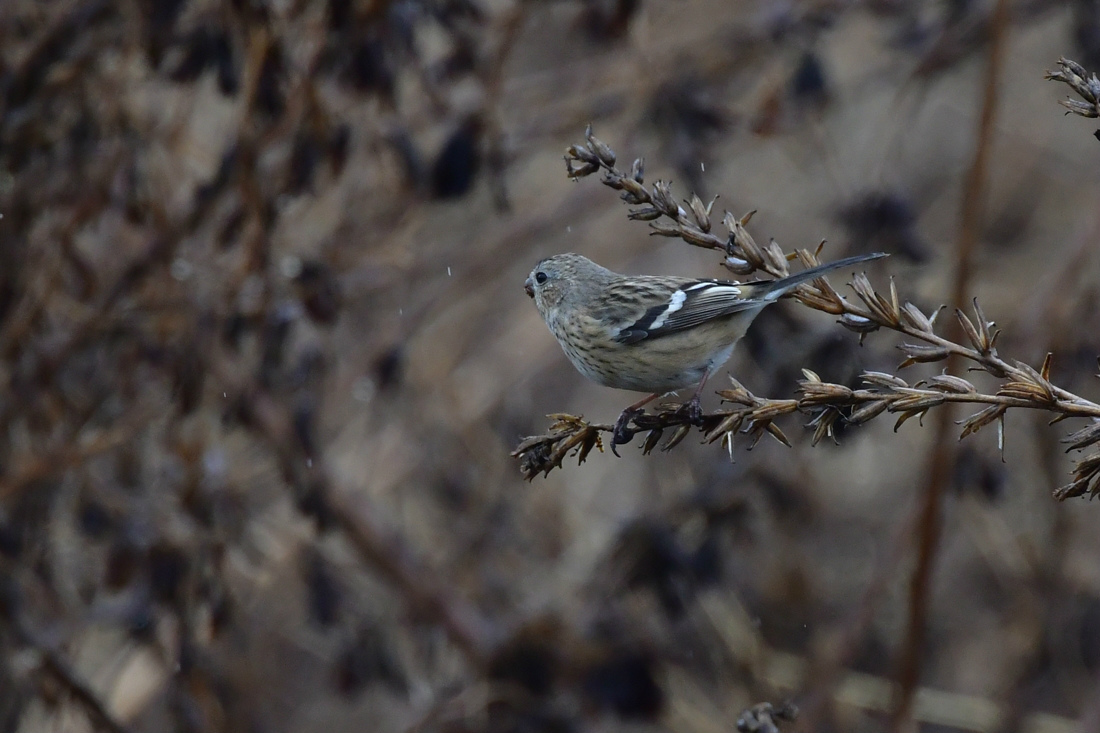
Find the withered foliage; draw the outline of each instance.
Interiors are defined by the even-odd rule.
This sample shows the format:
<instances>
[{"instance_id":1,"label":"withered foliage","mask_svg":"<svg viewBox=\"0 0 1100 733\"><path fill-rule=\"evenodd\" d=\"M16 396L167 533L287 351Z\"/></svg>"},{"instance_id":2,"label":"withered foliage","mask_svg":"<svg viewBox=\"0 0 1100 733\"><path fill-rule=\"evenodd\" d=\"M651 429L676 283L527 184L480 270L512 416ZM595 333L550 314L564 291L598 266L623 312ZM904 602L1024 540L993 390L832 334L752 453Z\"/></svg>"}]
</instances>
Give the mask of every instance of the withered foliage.
<instances>
[{"instance_id":1,"label":"withered foliage","mask_svg":"<svg viewBox=\"0 0 1100 733\"><path fill-rule=\"evenodd\" d=\"M330 567L326 542L348 543L365 567L411 594L429 619L460 609L393 549L400 543L333 505L333 480L322 465L324 384L331 379L348 303L340 272L355 254L297 226L316 193L337 190L350 156L376 146L382 159L407 139L404 179L367 181L391 187L395 200L459 195L471 186L487 133L477 110L457 112L444 92L459 81L491 87L484 15L466 0L369 5L338 0L310 4L68 1L45 4L12 0L0 13L0 379L0 729L27 730L63 709L47 728L87 727L72 716L79 708L94 728L117 731L152 706L169 716L147 729L246 730L262 727L246 680L229 667L252 630L239 592L250 563L290 539L285 533L261 550L255 541L283 506L312 529L295 582L305 588L309 621L335 645L337 688L349 697L376 680L404 692L405 676L390 643L378 641L371 620L348 610L346 585ZM438 96L423 121L460 130L436 153L405 135L394 94L412 76ZM109 628L111 642L92 642L93 655L119 658L105 679L86 679L87 629ZM429 58L413 38L430 26L443 53ZM479 639L457 612L452 629L472 649ZM384 351L374 385L385 390L394 372ZM121 670L148 682L112 688ZM366 125L359 104L382 113Z\"/></svg>"},{"instance_id":2,"label":"withered foliage","mask_svg":"<svg viewBox=\"0 0 1100 733\"><path fill-rule=\"evenodd\" d=\"M1004 417L1012 407L1044 410L1054 414L1054 422L1069 418L1087 418L1090 424L1065 438L1071 451L1090 451L1075 463L1072 481L1053 492L1057 500L1100 493L1100 416L1099 405L1050 382L1051 354L1037 370L1026 363L1002 359L995 347L999 333L974 299L972 317L956 308L955 315L965 342L957 343L935 332L940 309L927 314L910 301L902 301L893 278L885 293L876 290L867 274L858 273L850 284L856 300L843 296L824 277L799 287L793 297L805 306L838 317L838 324L864 337L881 329L894 331L922 343L903 342L896 347L906 356L897 369L917 364L942 362L957 356L1002 382L994 394L981 393L968 379L946 373L910 384L892 373L867 372L860 376L866 390L823 382L810 368L804 368L798 399L772 399L755 396L734 380L734 388L717 391L723 401L741 406L705 414L697 425L706 443L722 442L732 457L734 435L747 433L751 449L765 432L788 446L790 442L773 420L796 411L806 416L814 445L826 437L836 440L837 424L859 426L884 413L898 414L894 431L913 417L922 418L930 409L950 402L985 406L962 421L960 440L996 421L999 447L1004 450ZM788 262L797 259L806 267L818 264L821 248L785 253L773 239L765 248L757 244L746 228L754 212L738 218L726 211L722 221L728 233L721 238L712 231L710 205L695 195L682 206L675 201L669 183L658 181L649 188L644 187L642 159L635 160L628 175L616 168L616 154L588 128L585 143L570 146L566 155L567 174L575 179L603 171L601 183L618 191L626 203L640 207L630 210L629 219L647 221L654 235L680 238L689 244L723 252L722 266L741 276L761 272L777 278L789 274ZM602 449L598 433L613 430L612 426L588 423L579 417L557 414L548 434L526 438L514 451L528 480L559 467L571 450L582 463L594 446ZM661 405L654 414L641 413L630 418L625 435L647 433L641 449L646 455L659 445L667 452L693 431L682 404ZM1062 60L1068 75L1073 64Z\"/></svg>"},{"instance_id":3,"label":"withered foliage","mask_svg":"<svg viewBox=\"0 0 1100 733\"><path fill-rule=\"evenodd\" d=\"M1067 114L1074 114L1088 118L1100 117L1100 80L1095 73L1090 74L1079 64L1069 59L1063 57L1058 60L1059 69L1054 71L1048 71L1045 78L1049 80L1065 83L1080 97L1081 101L1073 99L1060 100L1060 104L1067 108Z\"/></svg>"},{"instance_id":4,"label":"withered foliage","mask_svg":"<svg viewBox=\"0 0 1100 733\"><path fill-rule=\"evenodd\" d=\"M6 0L0 3L0 664L0 729L146 731L392 730L449 733L789 729L794 707L748 703L796 694L809 730L843 727L802 702L817 693L828 700L852 668L870 720L888 709L871 694L888 682L891 637L870 624L904 557L865 577L846 571L849 548L805 474L715 459L656 499L610 510L581 500L589 470L565 491L521 490L506 449L533 421L510 376L543 368L506 342L527 303L508 269L535 257L570 202L534 170L511 192L503 175L509 160L537 155L586 117L648 131L704 184L724 144L741 135L799 138L855 94L830 37L847 13L865 30L863 4L788 4L743 22L739 3L388 1ZM1065 541L1073 533L1052 522L1055 540L1017 554L990 552L997 578L979 561L961 567L967 590L952 596L953 622L975 607L1000 613L1024 649L975 697L961 695L923 719L983 730L973 711L1001 708L1007 730L1077 712L1066 700L1096 669L1096 591L1056 564L1093 556ZM1002 405L1066 402L1058 372L1009 363L991 404L951 376L904 382L882 372L836 374L856 340L838 330L761 393L814 366L790 400L762 398L738 384L724 385L722 409L704 418L702 437L727 447L792 433L784 421L811 421L817 442L888 411L900 419L943 401L970 401L979 412L963 431L1000 423ZM722 216L703 198L678 203L667 183L645 186L642 166L617 174L612 151L591 138L570 165L597 165L655 232L718 253L734 276L786 274L791 255L748 236L749 217ZM927 58L938 74L982 49L985 6L877 4L873 20L888 39L884 64ZM864 335L880 328L878 316L931 332L936 319L872 289L839 305L825 282L797 293ZM550 439L536 438L523 453L530 476L599 451L608 426L557 414ZM631 422L647 452L697 436L674 404ZM958 476L960 502L992 513L1007 505L1004 474L994 455L978 477ZM841 522L887 555L907 519L869 504ZM991 370L997 343L983 316L968 316L985 347L971 347ZM939 628L927 647L947 667L961 647ZM943 346L911 335L904 359L932 359ZM599 501L624 499L638 488L612 473ZM869 206L893 230L916 226L910 216ZM1069 436L1070 449L1094 450L1093 430ZM979 659L1006 659L999 632ZM858 616L835 646L831 621ZM1082 462L1080 490L1089 492L1094 468ZM694 23L700 12L719 10L719 23ZM679 22L649 33L654 16Z\"/></svg>"},{"instance_id":5,"label":"withered foliage","mask_svg":"<svg viewBox=\"0 0 1100 733\"><path fill-rule=\"evenodd\" d=\"M777 706L767 702L755 705L742 713L737 722L737 729L739 733L780 733L779 722L793 722L797 719L798 708L790 702Z\"/></svg>"}]
</instances>

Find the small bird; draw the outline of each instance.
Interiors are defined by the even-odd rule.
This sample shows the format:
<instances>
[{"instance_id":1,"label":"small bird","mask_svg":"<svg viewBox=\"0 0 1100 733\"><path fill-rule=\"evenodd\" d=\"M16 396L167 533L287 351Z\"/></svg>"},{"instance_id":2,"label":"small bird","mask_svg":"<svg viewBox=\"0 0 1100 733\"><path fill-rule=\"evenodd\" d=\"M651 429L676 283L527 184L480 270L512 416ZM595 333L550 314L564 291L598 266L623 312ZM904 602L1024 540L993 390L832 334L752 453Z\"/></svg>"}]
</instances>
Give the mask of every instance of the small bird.
<instances>
[{"instance_id":1,"label":"small bird","mask_svg":"<svg viewBox=\"0 0 1100 733\"><path fill-rule=\"evenodd\" d=\"M814 280L831 271L887 256L884 252L861 255L819 265L777 280L743 283L712 279L696 279L672 276L629 276L615 273L578 254L566 252L539 261L525 282L525 289L571 362L584 376L604 386L650 393L644 398L626 408L618 418L612 437L612 447L629 442L634 434L626 429L629 422L647 403L668 392L698 384L692 400L684 406L693 424L701 420L700 395L709 375L729 359L735 346L760 311L803 283Z\"/></svg>"}]
</instances>

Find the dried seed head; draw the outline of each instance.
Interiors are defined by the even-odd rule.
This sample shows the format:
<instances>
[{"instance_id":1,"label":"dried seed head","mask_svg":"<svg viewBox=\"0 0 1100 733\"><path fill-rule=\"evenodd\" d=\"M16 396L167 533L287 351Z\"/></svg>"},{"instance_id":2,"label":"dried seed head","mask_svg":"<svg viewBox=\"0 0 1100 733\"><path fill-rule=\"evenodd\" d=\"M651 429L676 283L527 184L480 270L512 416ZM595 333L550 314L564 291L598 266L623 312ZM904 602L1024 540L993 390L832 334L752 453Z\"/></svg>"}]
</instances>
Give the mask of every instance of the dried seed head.
<instances>
[{"instance_id":1,"label":"dried seed head","mask_svg":"<svg viewBox=\"0 0 1100 733\"><path fill-rule=\"evenodd\" d=\"M857 333L864 334L873 332L879 329L880 325L865 317L849 313L843 313L838 320L841 325L846 328Z\"/></svg>"},{"instance_id":2,"label":"dried seed head","mask_svg":"<svg viewBox=\"0 0 1100 733\"><path fill-rule=\"evenodd\" d=\"M566 158L567 170L567 175L574 180L585 177L600 170L598 164L592 163L582 162L578 165L573 159Z\"/></svg>"},{"instance_id":3,"label":"dried seed head","mask_svg":"<svg viewBox=\"0 0 1100 733\"><path fill-rule=\"evenodd\" d=\"M723 249L724 243L714 235L707 233L689 225L681 226L681 231L680 235L683 240L689 244L700 247L714 249Z\"/></svg>"},{"instance_id":4,"label":"dried seed head","mask_svg":"<svg viewBox=\"0 0 1100 733\"><path fill-rule=\"evenodd\" d=\"M929 387L946 392L960 394L973 394L977 392L975 386L967 380L952 375L942 374L931 378L925 382Z\"/></svg>"},{"instance_id":5,"label":"dried seed head","mask_svg":"<svg viewBox=\"0 0 1100 733\"><path fill-rule=\"evenodd\" d=\"M907 367L917 363L927 363L940 361L946 359L950 354L950 350L946 347L918 344L913 344L903 343L897 347L906 354L907 358L899 365L899 369Z\"/></svg>"},{"instance_id":6,"label":"dried seed head","mask_svg":"<svg viewBox=\"0 0 1100 733\"><path fill-rule=\"evenodd\" d=\"M769 243L766 249L767 270L778 277L785 277L790 273L786 256L782 249L774 239L769 239Z\"/></svg>"},{"instance_id":7,"label":"dried seed head","mask_svg":"<svg viewBox=\"0 0 1100 733\"><path fill-rule=\"evenodd\" d=\"M742 409L728 415L712 430L707 433L705 437L706 442L712 443L728 434L736 432L740 430L743 424L746 414Z\"/></svg>"},{"instance_id":8,"label":"dried seed head","mask_svg":"<svg viewBox=\"0 0 1100 733\"><path fill-rule=\"evenodd\" d=\"M566 152L566 160L569 161L571 159L587 163L598 165L600 161L597 155L587 147L579 145L570 145Z\"/></svg>"},{"instance_id":9,"label":"dried seed head","mask_svg":"<svg viewBox=\"0 0 1100 733\"><path fill-rule=\"evenodd\" d=\"M750 415L750 419L755 422L769 421L777 417L794 412L798 409L799 404L797 400L768 400L763 405L754 409Z\"/></svg>"},{"instance_id":10,"label":"dried seed head","mask_svg":"<svg viewBox=\"0 0 1100 733\"><path fill-rule=\"evenodd\" d=\"M960 440L975 432L994 421L1000 419L1006 411L1007 407L1003 405L991 405L972 415L959 423L963 426L960 436Z\"/></svg>"},{"instance_id":11,"label":"dried seed head","mask_svg":"<svg viewBox=\"0 0 1100 733\"><path fill-rule=\"evenodd\" d=\"M888 408L889 404L888 400L877 400L868 403L852 411L845 420L850 424L855 425L860 425L871 420L881 414Z\"/></svg>"},{"instance_id":12,"label":"dried seed head","mask_svg":"<svg viewBox=\"0 0 1100 733\"><path fill-rule=\"evenodd\" d=\"M597 156L600 161L609 167L614 167L616 160L615 153L603 142L594 136L591 125L588 124L585 135L589 150Z\"/></svg>"},{"instance_id":13,"label":"dried seed head","mask_svg":"<svg viewBox=\"0 0 1100 733\"><path fill-rule=\"evenodd\" d=\"M731 384L730 389L717 391L717 394L725 401L750 406L757 404L755 396L731 376L729 376Z\"/></svg>"},{"instance_id":14,"label":"dried seed head","mask_svg":"<svg viewBox=\"0 0 1100 733\"><path fill-rule=\"evenodd\" d=\"M819 405L838 404L846 404L852 399L853 391L844 385L829 383L819 381L801 380L799 384L798 390L803 396L799 403L803 407Z\"/></svg>"},{"instance_id":15,"label":"dried seed head","mask_svg":"<svg viewBox=\"0 0 1100 733\"><path fill-rule=\"evenodd\" d=\"M745 260L734 256L727 256L722 263L723 267L738 275L748 275L756 271L755 267Z\"/></svg>"},{"instance_id":16,"label":"dried seed head","mask_svg":"<svg viewBox=\"0 0 1100 733\"><path fill-rule=\"evenodd\" d=\"M896 433L905 422L914 417L917 417L919 421L921 421L928 408L921 409L909 410L900 415L896 422L893 430ZM891 406L891 411L893 411L893 406Z\"/></svg>"},{"instance_id":17,"label":"dried seed head","mask_svg":"<svg viewBox=\"0 0 1100 733\"><path fill-rule=\"evenodd\" d=\"M698 225L698 228L704 232L709 232L711 228L711 224L709 214L710 206L704 204L697 194L693 194L689 202L693 217Z\"/></svg>"},{"instance_id":18,"label":"dried seed head","mask_svg":"<svg viewBox=\"0 0 1100 733\"><path fill-rule=\"evenodd\" d=\"M644 159L640 158L635 159L631 167L630 178L640 184L644 182Z\"/></svg>"},{"instance_id":19,"label":"dried seed head","mask_svg":"<svg viewBox=\"0 0 1100 733\"><path fill-rule=\"evenodd\" d=\"M1088 492L1092 498L1100 492L1100 453L1094 453L1083 458L1075 465L1073 473L1074 479L1071 483L1058 489L1054 493L1054 497L1059 500L1080 496Z\"/></svg>"},{"instance_id":20,"label":"dried seed head","mask_svg":"<svg viewBox=\"0 0 1100 733\"><path fill-rule=\"evenodd\" d=\"M780 428L772 422L769 421L763 424L764 430L779 442L789 448L793 447L791 443ZM758 438L753 443L753 447L758 442Z\"/></svg>"},{"instance_id":21,"label":"dried seed head","mask_svg":"<svg viewBox=\"0 0 1100 733\"><path fill-rule=\"evenodd\" d=\"M917 306L907 301L901 309L902 320L908 325L917 330L926 333L933 333L933 323L931 319L923 314Z\"/></svg>"},{"instance_id":22,"label":"dried seed head","mask_svg":"<svg viewBox=\"0 0 1100 733\"><path fill-rule=\"evenodd\" d=\"M1060 104L1065 107L1073 114L1088 118L1093 118L1100 117L1100 113L1097 109L1096 104L1091 104L1075 100L1059 100Z\"/></svg>"},{"instance_id":23,"label":"dried seed head","mask_svg":"<svg viewBox=\"0 0 1100 733\"><path fill-rule=\"evenodd\" d=\"M651 200L654 205L666 215L677 218L679 213L679 207L673 199L671 192L671 185L667 182L658 180L653 184L652 189Z\"/></svg>"},{"instance_id":24,"label":"dried seed head","mask_svg":"<svg viewBox=\"0 0 1100 733\"><path fill-rule=\"evenodd\" d=\"M801 288L796 291L794 297L801 302L816 310L835 315L843 315L845 311L845 305L842 298L824 281L819 281L824 283L824 287L810 288Z\"/></svg>"},{"instance_id":25,"label":"dried seed head","mask_svg":"<svg viewBox=\"0 0 1100 733\"><path fill-rule=\"evenodd\" d=\"M651 235L655 235L669 237L679 237L681 234L681 227L673 225L669 225L659 221L650 222Z\"/></svg>"},{"instance_id":26,"label":"dried seed head","mask_svg":"<svg viewBox=\"0 0 1100 733\"><path fill-rule=\"evenodd\" d=\"M944 394L927 390L906 389L908 390L899 390L904 396L893 401L890 408L892 411L913 410L925 410L943 404L946 400Z\"/></svg>"},{"instance_id":27,"label":"dried seed head","mask_svg":"<svg viewBox=\"0 0 1100 733\"><path fill-rule=\"evenodd\" d=\"M910 387L904 379L888 373L873 371L866 371L861 374L861 380L866 384L886 388L891 390L900 388L902 389Z\"/></svg>"},{"instance_id":28,"label":"dried seed head","mask_svg":"<svg viewBox=\"0 0 1100 733\"><path fill-rule=\"evenodd\" d=\"M629 203L636 204L645 203L649 201L649 195L644 186L631 178L618 178L616 187L623 190L623 199Z\"/></svg>"},{"instance_id":29,"label":"dried seed head","mask_svg":"<svg viewBox=\"0 0 1100 733\"><path fill-rule=\"evenodd\" d=\"M893 308L892 302L886 300L876 292L865 274L860 272L853 279L851 286L858 296L867 307L873 319L881 324L895 326L900 323L900 315L897 309Z\"/></svg>"},{"instance_id":30,"label":"dried seed head","mask_svg":"<svg viewBox=\"0 0 1100 733\"><path fill-rule=\"evenodd\" d=\"M1100 441L1100 420L1094 420L1091 424L1063 438L1061 442L1068 444L1066 451L1079 450Z\"/></svg>"},{"instance_id":31,"label":"dried seed head","mask_svg":"<svg viewBox=\"0 0 1100 733\"><path fill-rule=\"evenodd\" d=\"M816 446L821 440L827 437L838 443L835 431L835 425L837 421L841 416L840 412L831 408L827 408L819 411L817 415L808 423L815 428L811 443L812 446Z\"/></svg>"},{"instance_id":32,"label":"dried seed head","mask_svg":"<svg viewBox=\"0 0 1100 733\"><path fill-rule=\"evenodd\" d=\"M672 449L677 445L691 432L692 426L687 424L678 426L670 437L661 448L662 451L668 451Z\"/></svg>"},{"instance_id":33,"label":"dried seed head","mask_svg":"<svg viewBox=\"0 0 1100 733\"><path fill-rule=\"evenodd\" d=\"M988 355L992 354L995 337L990 331L990 326L995 325L993 322L987 321L976 299L974 299L973 304L977 325L959 309L956 309L956 316L966 336L976 350L983 355Z\"/></svg>"},{"instance_id":34,"label":"dried seed head","mask_svg":"<svg viewBox=\"0 0 1100 733\"><path fill-rule=\"evenodd\" d=\"M1078 63L1064 57L1061 57L1058 63L1069 73L1078 77L1084 77L1087 75L1087 71Z\"/></svg>"},{"instance_id":35,"label":"dried seed head","mask_svg":"<svg viewBox=\"0 0 1100 733\"><path fill-rule=\"evenodd\" d=\"M628 213L628 218L632 220L643 221L652 221L657 219L662 215L660 211L654 207L650 206L640 208L631 210Z\"/></svg>"},{"instance_id":36,"label":"dried seed head","mask_svg":"<svg viewBox=\"0 0 1100 733\"><path fill-rule=\"evenodd\" d=\"M1016 361L1015 365L1022 373L1025 379L1039 388L1045 396L1047 400L1053 401L1055 398L1053 385L1039 372L1024 362Z\"/></svg>"},{"instance_id":37,"label":"dried seed head","mask_svg":"<svg viewBox=\"0 0 1100 733\"><path fill-rule=\"evenodd\" d=\"M648 455L658 444L663 434L663 429L657 428L650 431L647 435L643 443L642 448L643 455Z\"/></svg>"},{"instance_id":38,"label":"dried seed head","mask_svg":"<svg viewBox=\"0 0 1100 733\"><path fill-rule=\"evenodd\" d=\"M1002 396L1034 403L1038 406L1052 402L1047 393L1042 387L1033 383L1013 380L1005 383L1001 385L996 394Z\"/></svg>"}]
</instances>

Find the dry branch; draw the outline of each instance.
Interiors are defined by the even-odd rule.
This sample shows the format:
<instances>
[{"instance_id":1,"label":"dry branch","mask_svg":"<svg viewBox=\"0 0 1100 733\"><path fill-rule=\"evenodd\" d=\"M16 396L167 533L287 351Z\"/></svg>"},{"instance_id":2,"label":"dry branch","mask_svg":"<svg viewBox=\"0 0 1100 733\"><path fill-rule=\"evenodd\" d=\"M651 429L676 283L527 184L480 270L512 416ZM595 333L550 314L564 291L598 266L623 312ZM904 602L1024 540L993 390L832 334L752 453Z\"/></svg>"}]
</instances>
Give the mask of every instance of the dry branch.
<instances>
[{"instance_id":1,"label":"dry branch","mask_svg":"<svg viewBox=\"0 0 1100 733\"><path fill-rule=\"evenodd\" d=\"M704 414L697 425L706 443L721 442L731 453L735 434L748 434L753 446L766 432L789 446L790 442L773 420L796 411L808 415L814 444L826 437L836 440L836 424L861 425L885 413L897 414L896 428L940 405L963 403L982 407L960 422L962 439L995 422L999 425L998 442L1003 451L1005 414L1011 409L1021 408L1051 411L1056 422L1071 417L1100 420L1100 405L1050 382L1051 354L1038 369L1021 361L1004 359L997 351L998 331L974 298L972 316L957 308L954 314L963 337L957 342L936 332L938 310L929 314L901 298L893 278L886 292L877 291L866 274L860 273L850 283L855 299L842 296L825 278L800 286L793 298L812 309L838 316L839 324L863 337L881 329L892 330L920 343L904 342L897 347L905 356L898 369L916 364L964 360L1002 382L994 394L982 393L967 379L946 373L912 384L893 374L866 371L861 378L867 389L854 390L843 385L823 382L815 373L805 368L798 399L772 399L754 395L734 380L732 389L718 391L724 402L739 406ZM603 170L602 182L636 207L627 216L648 222L655 235L677 237L690 244L723 252L722 266L741 276L761 272L777 278L789 274L788 262L797 258L805 268L818 264L820 248L786 253L772 240L766 248L757 244L746 227L754 212L739 218L727 212L722 219L728 233L723 239L712 232L711 208L694 195L683 207L675 202L669 184L659 180L647 189L644 185L642 159L635 160L628 174L615 167L617 157L608 145L594 136L589 126L585 143L571 146L566 153L567 174L575 180ZM526 480L560 467L567 456L575 455L582 463L594 447L602 450L601 433L613 430L611 425L586 422L582 417L558 413L550 416L554 421L548 433L525 438L514 451ZM629 419L626 434L647 433L641 449L646 455L658 446L667 451L681 442L694 428L682 403L665 403L652 413L643 412ZM1094 449L1075 463L1072 481L1053 492L1057 500L1100 493L1100 450ZM1095 422L1067 436L1068 451L1084 451L1100 443L1100 423Z\"/></svg>"}]
</instances>

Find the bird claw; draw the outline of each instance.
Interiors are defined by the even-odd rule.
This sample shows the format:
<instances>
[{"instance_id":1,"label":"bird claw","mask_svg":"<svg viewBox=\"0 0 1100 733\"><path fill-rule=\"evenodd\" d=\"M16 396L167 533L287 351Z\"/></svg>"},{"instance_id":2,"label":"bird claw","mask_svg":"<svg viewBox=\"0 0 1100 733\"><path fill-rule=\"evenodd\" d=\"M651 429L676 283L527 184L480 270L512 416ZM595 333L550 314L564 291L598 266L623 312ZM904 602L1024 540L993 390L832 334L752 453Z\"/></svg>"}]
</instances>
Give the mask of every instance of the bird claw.
<instances>
[{"instance_id":1,"label":"bird claw","mask_svg":"<svg viewBox=\"0 0 1100 733\"><path fill-rule=\"evenodd\" d=\"M616 447L619 445L629 444L632 440L637 431L629 427L629 422L637 415L642 414L645 410L634 408L627 408L620 415L616 422L612 432L611 449L616 457L620 457Z\"/></svg>"},{"instance_id":2,"label":"bird claw","mask_svg":"<svg viewBox=\"0 0 1100 733\"><path fill-rule=\"evenodd\" d=\"M704 414L702 409L699 395L697 393L689 402L685 403L680 407L679 412L683 413L688 421L692 426L699 427L703 426L703 420Z\"/></svg>"}]
</instances>

